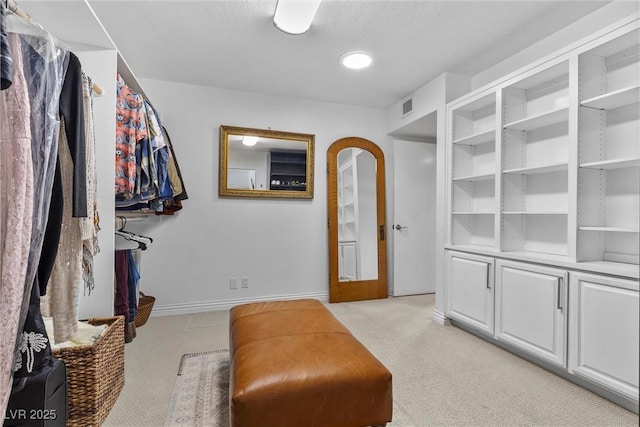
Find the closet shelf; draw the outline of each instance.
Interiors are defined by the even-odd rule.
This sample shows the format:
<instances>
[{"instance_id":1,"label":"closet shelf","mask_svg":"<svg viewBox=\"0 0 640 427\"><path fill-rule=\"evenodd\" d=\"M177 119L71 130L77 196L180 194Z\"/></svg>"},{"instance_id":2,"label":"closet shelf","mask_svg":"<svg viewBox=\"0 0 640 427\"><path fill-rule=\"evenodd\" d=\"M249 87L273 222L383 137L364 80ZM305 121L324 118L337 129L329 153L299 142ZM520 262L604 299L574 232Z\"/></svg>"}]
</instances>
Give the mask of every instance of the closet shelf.
<instances>
[{"instance_id":1,"label":"closet shelf","mask_svg":"<svg viewBox=\"0 0 640 427\"><path fill-rule=\"evenodd\" d=\"M453 178L453 181L464 182L470 182L485 181L490 180L495 178L495 176L492 172L488 174L478 174L466 176L461 177Z\"/></svg>"},{"instance_id":2,"label":"closet shelf","mask_svg":"<svg viewBox=\"0 0 640 427\"><path fill-rule=\"evenodd\" d=\"M604 110L609 110L632 104L639 102L640 94L640 85L636 85L628 87L619 90L607 93L582 101L580 106Z\"/></svg>"},{"instance_id":3,"label":"closet shelf","mask_svg":"<svg viewBox=\"0 0 640 427\"><path fill-rule=\"evenodd\" d=\"M155 212L135 211L117 211L116 209L115 214L116 217L123 217L129 220L138 220L140 221L149 219L150 216L155 216Z\"/></svg>"},{"instance_id":4,"label":"closet shelf","mask_svg":"<svg viewBox=\"0 0 640 427\"><path fill-rule=\"evenodd\" d=\"M552 172L563 171L568 171L568 163L563 162L554 164L538 166L519 168L512 169L508 169L503 171L504 174L518 174L522 175L539 174Z\"/></svg>"},{"instance_id":5,"label":"closet shelf","mask_svg":"<svg viewBox=\"0 0 640 427\"><path fill-rule=\"evenodd\" d=\"M570 110L566 107L559 109L511 122L504 125L504 129L508 129L524 131L528 131L549 126L555 124L568 121L569 111Z\"/></svg>"},{"instance_id":6,"label":"closet shelf","mask_svg":"<svg viewBox=\"0 0 640 427\"><path fill-rule=\"evenodd\" d=\"M632 157L626 158L591 162L579 164L581 168L597 169L604 170L616 169L636 167L640 167L640 157Z\"/></svg>"},{"instance_id":7,"label":"closet shelf","mask_svg":"<svg viewBox=\"0 0 640 427\"><path fill-rule=\"evenodd\" d=\"M460 138L453 141L453 144L466 145L472 146L495 141L495 128L490 130L486 131L472 135Z\"/></svg>"},{"instance_id":8,"label":"closet shelf","mask_svg":"<svg viewBox=\"0 0 640 427\"><path fill-rule=\"evenodd\" d=\"M636 227L619 227L597 226L582 226L578 229L582 231L606 232L630 233L640 233L640 228Z\"/></svg>"},{"instance_id":9,"label":"closet shelf","mask_svg":"<svg viewBox=\"0 0 640 427\"><path fill-rule=\"evenodd\" d=\"M486 211L455 211L451 213L454 215L494 215L494 212Z\"/></svg>"},{"instance_id":10,"label":"closet shelf","mask_svg":"<svg viewBox=\"0 0 640 427\"><path fill-rule=\"evenodd\" d=\"M565 210L564 212L560 211L503 211L504 216L505 215L566 215L568 214Z\"/></svg>"}]
</instances>

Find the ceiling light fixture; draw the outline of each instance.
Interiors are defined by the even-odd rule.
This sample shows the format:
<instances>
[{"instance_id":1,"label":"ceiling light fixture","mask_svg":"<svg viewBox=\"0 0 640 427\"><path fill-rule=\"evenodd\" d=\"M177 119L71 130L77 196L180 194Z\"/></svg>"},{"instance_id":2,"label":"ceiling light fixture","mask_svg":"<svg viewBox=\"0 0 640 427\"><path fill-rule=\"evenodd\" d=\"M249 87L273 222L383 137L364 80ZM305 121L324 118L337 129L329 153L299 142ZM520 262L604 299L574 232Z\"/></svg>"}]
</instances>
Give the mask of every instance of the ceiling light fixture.
<instances>
[{"instance_id":1,"label":"ceiling light fixture","mask_svg":"<svg viewBox=\"0 0 640 427\"><path fill-rule=\"evenodd\" d=\"M244 136L242 142L245 146L252 146L256 145L258 138L257 136Z\"/></svg>"},{"instance_id":2,"label":"ceiling light fixture","mask_svg":"<svg viewBox=\"0 0 640 427\"><path fill-rule=\"evenodd\" d=\"M370 53L363 51L354 51L352 52L348 52L344 54L340 57L340 63L344 66L351 69L361 69L370 66L373 60L372 56Z\"/></svg>"},{"instance_id":3,"label":"ceiling light fixture","mask_svg":"<svg viewBox=\"0 0 640 427\"><path fill-rule=\"evenodd\" d=\"M295 35L305 33L310 27L319 6L321 0L278 0L274 17L274 23L277 28L286 33Z\"/></svg>"}]
</instances>

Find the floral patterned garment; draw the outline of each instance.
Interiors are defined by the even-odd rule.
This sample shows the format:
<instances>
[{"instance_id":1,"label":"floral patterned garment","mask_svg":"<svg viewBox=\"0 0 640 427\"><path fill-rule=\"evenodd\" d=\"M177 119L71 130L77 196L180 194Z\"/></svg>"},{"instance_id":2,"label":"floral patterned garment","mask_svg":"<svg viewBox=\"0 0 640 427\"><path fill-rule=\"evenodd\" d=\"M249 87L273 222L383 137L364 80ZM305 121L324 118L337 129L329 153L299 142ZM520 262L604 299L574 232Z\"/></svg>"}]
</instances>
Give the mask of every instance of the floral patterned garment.
<instances>
[{"instance_id":1,"label":"floral patterned garment","mask_svg":"<svg viewBox=\"0 0 640 427\"><path fill-rule=\"evenodd\" d=\"M138 142L147 136L146 113L143 97L126 85L122 77L118 74L116 110L117 124L116 132L115 183L115 194L129 196L135 193L137 168L136 163L136 146Z\"/></svg>"},{"instance_id":2,"label":"floral patterned garment","mask_svg":"<svg viewBox=\"0 0 640 427\"><path fill-rule=\"evenodd\" d=\"M0 322L2 326L0 330L0 404L0 410L4 413L12 386L12 374L26 278L31 236L31 226L33 210L33 169L31 155L30 106L27 84L23 69L19 35L9 33L8 37L13 55L14 66L12 87L0 92L0 144L2 151L0 158Z\"/></svg>"}]
</instances>

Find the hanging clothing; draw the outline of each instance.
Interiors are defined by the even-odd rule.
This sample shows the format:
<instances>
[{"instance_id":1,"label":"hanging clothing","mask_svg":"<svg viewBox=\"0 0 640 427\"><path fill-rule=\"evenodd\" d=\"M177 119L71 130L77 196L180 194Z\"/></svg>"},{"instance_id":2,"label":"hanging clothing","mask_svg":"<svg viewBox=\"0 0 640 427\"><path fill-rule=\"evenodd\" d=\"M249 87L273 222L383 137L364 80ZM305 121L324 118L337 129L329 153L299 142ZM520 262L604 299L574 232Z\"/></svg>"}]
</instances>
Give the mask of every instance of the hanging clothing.
<instances>
[{"instance_id":1,"label":"hanging clothing","mask_svg":"<svg viewBox=\"0 0 640 427\"><path fill-rule=\"evenodd\" d=\"M96 190L97 188L97 178L95 164L95 132L93 118L93 83L90 77L83 73L82 77L83 105L84 109L85 131L86 154L87 200L87 217L80 220L81 233L81 237L83 241L82 272L84 285L85 295L90 295L95 286L93 263L93 259L100 249L98 243L99 219Z\"/></svg>"},{"instance_id":2,"label":"hanging clothing","mask_svg":"<svg viewBox=\"0 0 640 427\"><path fill-rule=\"evenodd\" d=\"M115 205L117 210L154 212L159 215L164 214L170 215L182 208L180 201L187 198L182 179L169 139L157 113L149 102L144 99L142 95L128 87L122 78L118 76L116 151L116 169L115 184L116 192Z\"/></svg>"},{"instance_id":3,"label":"hanging clothing","mask_svg":"<svg viewBox=\"0 0 640 427\"><path fill-rule=\"evenodd\" d=\"M21 52L21 40L17 34L8 34L8 41L12 52L14 64L11 87L0 92L0 144L2 151L0 158L0 319L2 326L0 330L0 407L4 413L11 390L16 345L22 307L31 237L31 225L33 210L33 174L31 156L31 135L29 120L31 115L27 82L23 70L23 58Z\"/></svg>"},{"instance_id":4,"label":"hanging clothing","mask_svg":"<svg viewBox=\"0 0 640 427\"><path fill-rule=\"evenodd\" d=\"M134 321L138 311L137 307L140 275L135 253L142 252L138 249L133 249L131 250L127 250L128 262L128 270L127 283L128 295L129 317L129 322Z\"/></svg>"},{"instance_id":5,"label":"hanging clothing","mask_svg":"<svg viewBox=\"0 0 640 427\"><path fill-rule=\"evenodd\" d=\"M139 268L140 249L125 249L121 250L116 250L114 263L115 271L115 286L114 315L121 315L125 317L125 342L131 342L135 335L135 319L137 312L140 273Z\"/></svg>"},{"instance_id":6,"label":"hanging clothing","mask_svg":"<svg viewBox=\"0 0 640 427\"><path fill-rule=\"evenodd\" d=\"M49 339L41 312L41 304L38 286L32 286L31 290L30 301L23 331L19 337L20 344L16 358L14 379L35 375L52 366L53 366L53 356Z\"/></svg>"},{"instance_id":7,"label":"hanging clothing","mask_svg":"<svg viewBox=\"0 0 640 427\"><path fill-rule=\"evenodd\" d=\"M129 259L128 250L116 250L114 259L115 271L114 279L115 283L114 314L124 316L125 322L125 342L130 342L131 338L128 333L129 329L128 327L130 320L128 283L129 267Z\"/></svg>"},{"instance_id":8,"label":"hanging clothing","mask_svg":"<svg viewBox=\"0 0 640 427\"><path fill-rule=\"evenodd\" d=\"M72 161L72 183L68 188L72 193L72 217L87 217L86 184L86 149L83 111L81 65L79 60L73 53L68 52L68 63L61 92L59 96L59 113L65 123L65 138ZM63 181L58 149L58 155L53 156L57 159L53 184L51 192L49 214L38 269L40 292L42 296L46 295L48 282L55 260L58 251L64 206L64 190Z\"/></svg>"},{"instance_id":9,"label":"hanging clothing","mask_svg":"<svg viewBox=\"0 0 640 427\"><path fill-rule=\"evenodd\" d=\"M116 106L117 125L116 130L116 169L115 194L124 197L130 197L136 194L136 180L137 170L136 149L137 143L147 136L147 131L144 107L144 100L140 94L130 89L125 83L122 77L118 75Z\"/></svg>"},{"instance_id":10,"label":"hanging clothing","mask_svg":"<svg viewBox=\"0 0 640 427\"><path fill-rule=\"evenodd\" d=\"M85 246L92 257L97 251L97 211L95 207L95 169L86 163L87 154L94 163L95 153L92 122L90 132L85 125L89 103L83 83L89 85L89 79L83 80L80 63L77 57L59 45L49 33L11 14L6 16L0 2L0 78L4 90L0 93L0 244L0 334L0 409L4 412L11 388L11 378L35 375L52 366L51 348L41 313L41 302L54 312L54 330L56 321L62 329L60 340L76 335L78 290L82 283L82 256ZM46 293L50 275L52 279L48 301L41 301L41 293ZM81 228L80 223L89 213L86 228ZM87 278L92 281L92 268L88 268Z\"/></svg>"},{"instance_id":11,"label":"hanging clothing","mask_svg":"<svg viewBox=\"0 0 640 427\"><path fill-rule=\"evenodd\" d=\"M79 292L84 283L82 275L82 250L83 244L81 236L80 219L72 217L72 196L68 190L72 187L74 168L66 138L66 122L63 120L59 149L59 158L62 175L63 199L63 206L62 225L59 240L58 250L47 287L47 294L41 297L42 312L45 316L53 318L54 339L56 343L67 341L77 334Z\"/></svg>"},{"instance_id":12,"label":"hanging clothing","mask_svg":"<svg viewBox=\"0 0 640 427\"><path fill-rule=\"evenodd\" d=\"M56 256L48 283L44 289L51 288L41 295L42 313L53 318L54 335L56 343L67 341L77 334L79 292L84 283L82 273L83 242L80 222L84 219L76 217L87 213L86 178L86 150L82 79L80 60L71 52L70 59L60 99L61 125L60 140L58 146L58 155L62 192L62 220Z\"/></svg>"},{"instance_id":13,"label":"hanging clothing","mask_svg":"<svg viewBox=\"0 0 640 427\"><path fill-rule=\"evenodd\" d=\"M162 127L163 134L168 147L170 156L168 166L168 182L170 186L173 199L163 201L164 206L162 212L156 212L157 215L172 215L177 211L182 210L182 200L188 199L188 195L183 181L182 176L169 135L165 128Z\"/></svg>"},{"instance_id":14,"label":"hanging clothing","mask_svg":"<svg viewBox=\"0 0 640 427\"><path fill-rule=\"evenodd\" d=\"M32 372L37 372L47 364L48 357L33 358L34 353L45 356L50 349L45 329L41 334L37 330L25 337L22 333L25 323L37 328L45 325L41 322L38 293L33 284L37 279L37 269L49 205L49 200L57 149L59 96L68 60L68 52L57 48L52 37L41 29L25 22L10 14L6 21L9 40L15 40L10 44L13 58L13 85L7 93L15 89L26 92L20 102L24 112L15 111L12 118L0 116L2 122L1 133L9 132L10 139L28 135L30 150L28 161L30 171L24 170L20 177L15 177L7 183L5 176L0 177L0 185L19 186L26 180L32 184L31 211L29 218L30 240L27 253L20 261L26 264L26 272L22 279L21 300L16 306L19 314L17 331L12 339L3 340L1 364L4 369L4 352L11 352L11 369L22 366ZM7 152L7 143L0 144L3 150L2 157L16 160L16 157ZM0 206L6 206L10 214L20 214L20 210L9 204L0 203ZM17 123L24 123L29 130L28 134L18 131ZM20 229L12 229L12 239L21 234ZM0 382L6 379L4 370ZM7 290L3 279L2 290ZM3 102L3 106L10 106L9 102ZM5 243L12 243L7 239L1 239ZM24 354L27 363L22 365ZM3 165L0 170L6 171Z\"/></svg>"},{"instance_id":15,"label":"hanging clothing","mask_svg":"<svg viewBox=\"0 0 640 427\"><path fill-rule=\"evenodd\" d=\"M0 2L0 91L10 87L12 83L12 58L5 28L6 24L5 23L6 20L5 15L6 12L4 3Z\"/></svg>"}]
</instances>

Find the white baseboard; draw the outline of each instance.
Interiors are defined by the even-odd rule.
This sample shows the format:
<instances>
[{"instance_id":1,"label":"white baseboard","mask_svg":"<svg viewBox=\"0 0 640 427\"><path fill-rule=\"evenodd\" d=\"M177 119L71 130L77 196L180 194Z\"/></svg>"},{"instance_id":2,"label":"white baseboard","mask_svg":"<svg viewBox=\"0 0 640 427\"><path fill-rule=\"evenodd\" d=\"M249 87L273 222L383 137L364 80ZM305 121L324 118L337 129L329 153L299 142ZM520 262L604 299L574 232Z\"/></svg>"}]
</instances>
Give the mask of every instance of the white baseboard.
<instances>
[{"instance_id":1,"label":"white baseboard","mask_svg":"<svg viewBox=\"0 0 640 427\"><path fill-rule=\"evenodd\" d=\"M151 316L164 316L196 313L210 311L217 311L228 310L237 305L248 303L269 301L282 300L291 300L309 298L317 299L323 302L327 302L329 298L328 292L322 292L318 293L295 294L248 298L240 299L232 299L212 301L201 301L188 303L160 305L156 304L151 312Z\"/></svg>"},{"instance_id":2,"label":"white baseboard","mask_svg":"<svg viewBox=\"0 0 640 427\"><path fill-rule=\"evenodd\" d=\"M451 324L449 319L448 319L444 313L436 310L434 310L433 318L434 322L442 326L447 326Z\"/></svg>"}]
</instances>

